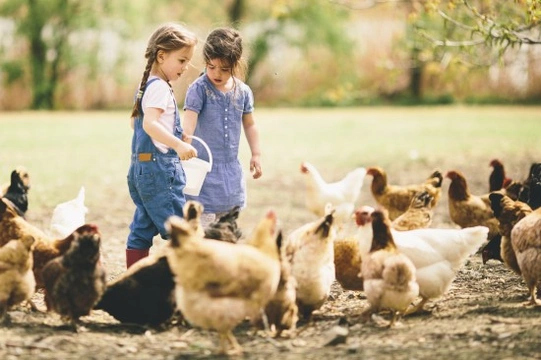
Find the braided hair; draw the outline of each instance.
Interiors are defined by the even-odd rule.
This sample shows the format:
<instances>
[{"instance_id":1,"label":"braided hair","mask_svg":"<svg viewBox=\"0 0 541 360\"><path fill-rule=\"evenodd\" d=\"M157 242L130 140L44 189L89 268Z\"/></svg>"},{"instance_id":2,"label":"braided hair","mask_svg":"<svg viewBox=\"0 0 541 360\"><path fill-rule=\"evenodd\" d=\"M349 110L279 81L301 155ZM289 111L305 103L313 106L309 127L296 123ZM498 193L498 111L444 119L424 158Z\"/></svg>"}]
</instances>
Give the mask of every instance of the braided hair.
<instances>
[{"instance_id":1,"label":"braided hair","mask_svg":"<svg viewBox=\"0 0 541 360\"><path fill-rule=\"evenodd\" d=\"M148 60L141 80L139 89L137 93L136 100L133 107L131 116L136 119L140 114L139 110L144 91L153 65L157 59L158 50L162 50L166 52L175 51L187 47L194 47L197 43L197 39L195 35L180 25L175 23L166 23L155 30L149 39L145 53L145 58Z\"/></svg>"},{"instance_id":2,"label":"braided hair","mask_svg":"<svg viewBox=\"0 0 541 360\"><path fill-rule=\"evenodd\" d=\"M231 68L233 76L238 77L242 79L245 75L247 66L245 60L242 55L243 51L242 37L236 29L230 28L216 28L208 35L203 48L203 59L207 64L214 59L219 59Z\"/></svg>"}]
</instances>

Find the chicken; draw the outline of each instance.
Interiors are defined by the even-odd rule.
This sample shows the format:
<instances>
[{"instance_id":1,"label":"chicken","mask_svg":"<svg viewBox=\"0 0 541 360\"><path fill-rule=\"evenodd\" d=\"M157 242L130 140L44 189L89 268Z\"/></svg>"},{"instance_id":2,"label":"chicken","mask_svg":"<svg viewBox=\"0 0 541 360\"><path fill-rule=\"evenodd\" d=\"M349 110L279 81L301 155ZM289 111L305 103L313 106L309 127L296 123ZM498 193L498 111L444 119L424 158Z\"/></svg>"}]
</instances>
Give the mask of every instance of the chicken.
<instances>
[{"instance_id":1,"label":"chicken","mask_svg":"<svg viewBox=\"0 0 541 360\"><path fill-rule=\"evenodd\" d=\"M205 329L214 329L219 333L221 353L233 354L242 352L242 348L238 343L232 332L235 327L247 317L254 319L258 317L266 305L275 294L280 280L280 261L276 238L277 217L274 211L269 211L256 227L251 237L244 243L232 244L227 242L209 239L202 241L202 237L196 235L193 229L184 219L174 216L168 219L166 225L171 235L170 246L167 252L167 257L174 275L176 300L178 308L189 323Z\"/></svg>"},{"instance_id":2,"label":"chicken","mask_svg":"<svg viewBox=\"0 0 541 360\"><path fill-rule=\"evenodd\" d=\"M236 243L242 236L242 231L238 226L237 221L240 211L240 207L236 206L230 211L224 215L204 229L205 238L225 241L227 242Z\"/></svg>"},{"instance_id":3,"label":"chicken","mask_svg":"<svg viewBox=\"0 0 541 360\"><path fill-rule=\"evenodd\" d=\"M313 311L319 309L327 299L330 293L332 283L335 281L334 252L334 241L336 237L336 231L334 227L334 210L316 221L304 225L294 230L288 235L284 248L287 257L292 265L292 273L297 281L297 302L300 316L305 319L310 319Z\"/></svg>"},{"instance_id":4,"label":"chicken","mask_svg":"<svg viewBox=\"0 0 541 360\"><path fill-rule=\"evenodd\" d=\"M416 278L419 285L419 293L421 300L417 305L407 311L408 314L422 310L428 300L438 298L447 292L458 271L464 264L469 256L478 250L482 243L487 240L488 229L485 225L461 229L419 229L407 231L401 231L391 230L394 242L399 251L407 256L414 263L416 270ZM358 240L361 256L369 251L372 239L371 213L375 210L367 205L356 210L355 215L358 227L355 236Z\"/></svg>"},{"instance_id":5,"label":"chicken","mask_svg":"<svg viewBox=\"0 0 541 360\"><path fill-rule=\"evenodd\" d=\"M427 191L420 191L414 195L408 208L404 213L392 221L391 225L394 229L403 231L416 229L427 228L431 225L433 218L433 211L432 204L433 196Z\"/></svg>"},{"instance_id":6,"label":"chicken","mask_svg":"<svg viewBox=\"0 0 541 360\"><path fill-rule=\"evenodd\" d=\"M527 202L530 207L534 210L538 209L541 205L541 163L535 163L531 165L529 176L526 181L526 185L528 189L528 197Z\"/></svg>"},{"instance_id":7,"label":"chicken","mask_svg":"<svg viewBox=\"0 0 541 360\"><path fill-rule=\"evenodd\" d=\"M497 191L508 186L512 181L512 179L508 178L505 171L503 163L498 159L493 159L489 164L493 169L489 177L489 192Z\"/></svg>"},{"instance_id":8,"label":"chicken","mask_svg":"<svg viewBox=\"0 0 541 360\"><path fill-rule=\"evenodd\" d=\"M85 188L81 187L76 198L57 205L54 210L50 222L49 231L52 236L58 238L65 238L78 228L86 223L85 219L88 210L84 203L85 201Z\"/></svg>"},{"instance_id":9,"label":"chicken","mask_svg":"<svg viewBox=\"0 0 541 360\"><path fill-rule=\"evenodd\" d=\"M529 305L541 306L541 303L537 300L536 287L541 284L541 208L539 208L518 221L511 231L511 240L514 251L515 249L516 258L524 280L529 290L530 296Z\"/></svg>"},{"instance_id":10,"label":"chicken","mask_svg":"<svg viewBox=\"0 0 541 360\"><path fill-rule=\"evenodd\" d=\"M498 235L489 240L487 244L483 247L481 252L482 256L482 261L485 265L488 261L493 259L502 262L504 261L501 255L501 246L502 236Z\"/></svg>"},{"instance_id":11,"label":"chicken","mask_svg":"<svg viewBox=\"0 0 541 360\"><path fill-rule=\"evenodd\" d=\"M521 273L511 241L511 231L517 222L532 212L532 210L529 205L520 201L515 201L505 195L501 192L494 192L489 195L491 203L491 207L495 215L499 222L499 228L501 236L500 247L500 257L502 260L511 270L520 275Z\"/></svg>"},{"instance_id":12,"label":"chicken","mask_svg":"<svg viewBox=\"0 0 541 360\"><path fill-rule=\"evenodd\" d=\"M479 196L471 194L469 191L467 182L463 174L458 171L449 171L446 175L451 181L448 191L448 205L450 218L454 223L463 228L481 225L489 228L488 240L496 236L500 235L499 228L499 221L494 215L489 198L489 194Z\"/></svg>"},{"instance_id":13,"label":"chicken","mask_svg":"<svg viewBox=\"0 0 541 360\"><path fill-rule=\"evenodd\" d=\"M13 207L17 212L20 216L24 216L28 209L28 191L30 188L30 180L28 172L24 167L20 166L11 172L11 180L9 185L4 185L1 196L5 199L9 200L9 205Z\"/></svg>"},{"instance_id":14,"label":"chicken","mask_svg":"<svg viewBox=\"0 0 541 360\"><path fill-rule=\"evenodd\" d=\"M64 239L56 239L47 235L42 231L17 214L14 209L8 206L5 202L0 199L0 245L4 244L11 239L21 238L26 235L30 235L34 237L36 241L34 248L32 252L33 256L33 270L36 281L36 289L43 288L41 272L44 266L51 260L63 254L69 249L70 245L74 238L76 233L85 229L85 224Z\"/></svg>"},{"instance_id":15,"label":"chicken","mask_svg":"<svg viewBox=\"0 0 541 360\"><path fill-rule=\"evenodd\" d=\"M386 309L390 309L393 315L388 327L393 326L399 316L403 315L410 305L419 296L419 286L416 280L416 268L409 258L398 250L394 242L391 232L390 221L382 211L373 211L371 217L373 238L368 253L362 253L363 262L361 267L362 271L364 292L370 305L369 309L363 314L367 315Z\"/></svg>"},{"instance_id":16,"label":"chicken","mask_svg":"<svg viewBox=\"0 0 541 360\"><path fill-rule=\"evenodd\" d=\"M441 194L441 188L443 177L439 170L435 170L422 184L402 185L389 185L386 172L380 167L371 167L367 169L367 174L373 177L371 185L371 192L377 203L388 211L388 215L391 221L394 220L408 209L415 194L420 191L427 191L433 198L431 203L431 207L435 207L439 201Z\"/></svg>"},{"instance_id":17,"label":"chicken","mask_svg":"<svg viewBox=\"0 0 541 360\"><path fill-rule=\"evenodd\" d=\"M108 284L102 296L93 309L105 311L121 322L156 327L171 319L176 309L176 302L174 296L175 285L170 267L165 253L161 251L150 255L134 264L115 280Z\"/></svg>"},{"instance_id":18,"label":"chicken","mask_svg":"<svg viewBox=\"0 0 541 360\"><path fill-rule=\"evenodd\" d=\"M314 166L307 162L303 162L300 168L302 173L306 175L306 206L309 211L319 217L323 216L325 212L325 207L329 202L335 209L335 220L336 224L344 224L350 221L352 215L357 201L360 195L363 182L366 173L366 169L362 167L355 168L339 181L333 182L326 182Z\"/></svg>"},{"instance_id":19,"label":"chicken","mask_svg":"<svg viewBox=\"0 0 541 360\"><path fill-rule=\"evenodd\" d=\"M78 230L75 234L69 249L62 255L48 262L43 268L42 275L45 289L44 298L48 311L54 311L70 322L75 330L80 317L89 314L104 292L106 284L106 272L100 261L100 252L101 236L96 225L87 224L83 230Z\"/></svg>"},{"instance_id":20,"label":"chicken","mask_svg":"<svg viewBox=\"0 0 541 360\"><path fill-rule=\"evenodd\" d=\"M298 320L298 308L296 302L296 290L297 284L296 280L291 273L291 264L287 258L282 246L282 232L278 232L277 243L280 250L280 262L281 266L280 279L277 290L275 294L265 307L265 313L268 327L273 331L275 337L280 337L283 333L289 336L293 336L296 328L296 324ZM265 327L264 320L262 317L254 322L260 328Z\"/></svg>"},{"instance_id":21,"label":"chicken","mask_svg":"<svg viewBox=\"0 0 541 360\"><path fill-rule=\"evenodd\" d=\"M105 311L122 323L132 323L147 326L156 327L165 323L171 319L175 313L176 305L174 293L175 283L173 279L173 275L166 256L166 247L155 251L135 264L108 285L95 309ZM235 221L238 214L238 207L210 225L209 229L204 229L205 237L230 242L236 242L240 234ZM203 208L200 203L193 201L188 201L183 209L184 218L191 225L195 232L202 236L200 218Z\"/></svg>"},{"instance_id":22,"label":"chicken","mask_svg":"<svg viewBox=\"0 0 541 360\"><path fill-rule=\"evenodd\" d=\"M35 310L35 306L30 300L35 290L35 279L32 270L33 257L31 253L35 243L35 239L30 235L26 235L19 239L12 239L0 248L0 323L5 322L9 322L7 312L11 307L24 301L28 301Z\"/></svg>"},{"instance_id":23,"label":"chicken","mask_svg":"<svg viewBox=\"0 0 541 360\"><path fill-rule=\"evenodd\" d=\"M363 278L359 276L362 261L358 246L358 242L356 238L351 236L344 236L346 237L336 238L334 242L334 255L335 277L337 281L344 290L363 290Z\"/></svg>"}]
</instances>

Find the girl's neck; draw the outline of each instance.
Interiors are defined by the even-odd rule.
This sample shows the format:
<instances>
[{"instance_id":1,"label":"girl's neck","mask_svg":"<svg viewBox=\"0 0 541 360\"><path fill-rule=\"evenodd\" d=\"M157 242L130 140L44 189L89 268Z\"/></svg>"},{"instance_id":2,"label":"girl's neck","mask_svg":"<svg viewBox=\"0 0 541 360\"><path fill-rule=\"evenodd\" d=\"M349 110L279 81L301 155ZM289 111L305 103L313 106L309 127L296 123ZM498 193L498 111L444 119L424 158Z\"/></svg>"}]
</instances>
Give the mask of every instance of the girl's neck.
<instances>
[{"instance_id":1,"label":"girl's neck","mask_svg":"<svg viewBox=\"0 0 541 360\"><path fill-rule=\"evenodd\" d=\"M226 83L220 86L216 86L216 84L213 84L215 88L219 91L223 93L226 93L230 91L234 88L234 78L232 77L230 77Z\"/></svg>"},{"instance_id":2,"label":"girl's neck","mask_svg":"<svg viewBox=\"0 0 541 360\"><path fill-rule=\"evenodd\" d=\"M150 75L150 77L157 77L169 83L169 81L165 76L165 74L159 70L151 70Z\"/></svg>"}]
</instances>

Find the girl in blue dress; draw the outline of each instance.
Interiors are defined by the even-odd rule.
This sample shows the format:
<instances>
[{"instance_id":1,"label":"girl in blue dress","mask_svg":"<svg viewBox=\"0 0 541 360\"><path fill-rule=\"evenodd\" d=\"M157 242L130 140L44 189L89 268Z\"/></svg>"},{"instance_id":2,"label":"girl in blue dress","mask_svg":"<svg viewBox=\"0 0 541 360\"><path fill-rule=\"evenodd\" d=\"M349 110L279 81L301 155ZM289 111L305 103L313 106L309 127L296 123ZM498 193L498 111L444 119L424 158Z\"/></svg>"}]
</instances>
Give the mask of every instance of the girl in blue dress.
<instances>
[{"instance_id":1,"label":"girl in blue dress","mask_svg":"<svg viewBox=\"0 0 541 360\"><path fill-rule=\"evenodd\" d=\"M249 168L254 180L262 176L259 134L253 118L254 100L252 90L240 79L245 69L245 63L242 54L243 50L242 39L238 31L231 28L218 28L209 33L203 48L203 59L205 63L205 72L189 86L185 99L183 124L185 140L189 141L188 135L194 135L203 139L210 148L213 158L212 170L207 174L198 197L186 195L187 199L197 200L204 205L204 213L201 219L204 227L236 206L246 207L246 187L242 167L238 158L241 131L243 128L251 153ZM208 160L205 149L196 141L191 144L197 149L199 157Z\"/></svg>"}]
</instances>

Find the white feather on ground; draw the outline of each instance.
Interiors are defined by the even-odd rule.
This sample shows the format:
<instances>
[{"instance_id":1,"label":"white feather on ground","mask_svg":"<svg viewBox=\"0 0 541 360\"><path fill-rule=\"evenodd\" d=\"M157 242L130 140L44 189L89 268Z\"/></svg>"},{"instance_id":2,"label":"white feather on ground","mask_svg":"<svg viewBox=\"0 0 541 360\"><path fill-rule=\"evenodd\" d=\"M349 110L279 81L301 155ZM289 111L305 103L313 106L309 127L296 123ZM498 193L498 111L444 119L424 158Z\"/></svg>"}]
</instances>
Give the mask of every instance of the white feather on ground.
<instances>
[{"instance_id":1,"label":"white feather on ground","mask_svg":"<svg viewBox=\"0 0 541 360\"><path fill-rule=\"evenodd\" d=\"M49 231L51 235L57 238L64 238L71 234L79 227L86 223L86 215L89 209L84 205L85 199L85 188L82 186L76 198L57 205L54 209L50 224Z\"/></svg>"}]
</instances>

